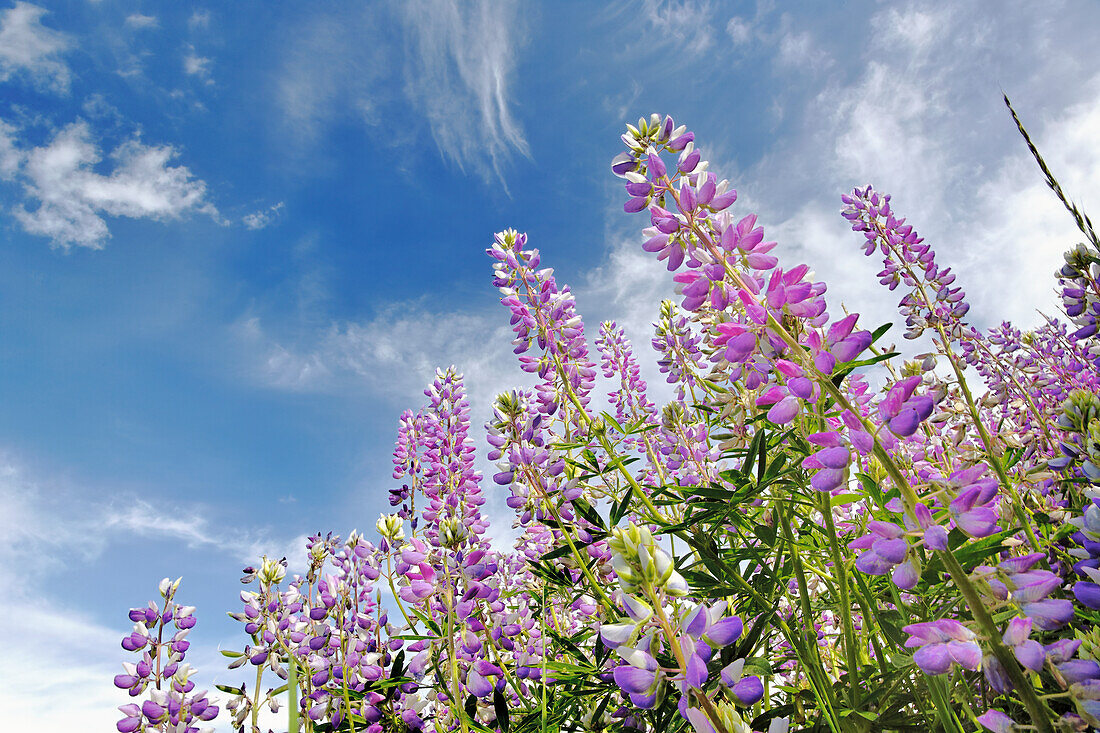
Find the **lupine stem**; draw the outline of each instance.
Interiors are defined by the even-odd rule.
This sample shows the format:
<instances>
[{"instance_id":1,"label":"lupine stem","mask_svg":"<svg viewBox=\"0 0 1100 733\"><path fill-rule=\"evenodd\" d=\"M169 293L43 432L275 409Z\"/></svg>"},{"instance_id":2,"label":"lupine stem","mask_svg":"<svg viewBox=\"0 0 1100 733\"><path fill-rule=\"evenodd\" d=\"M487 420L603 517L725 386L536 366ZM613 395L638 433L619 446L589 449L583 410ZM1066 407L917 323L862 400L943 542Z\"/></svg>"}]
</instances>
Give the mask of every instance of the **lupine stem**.
<instances>
[{"instance_id":1,"label":"lupine stem","mask_svg":"<svg viewBox=\"0 0 1100 733\"><path fill-rule=\"evenodd\" d=\"M647 581L643 587L643 591L651 602L654 609L655 615L677 662L684 680L685 690L691 690L687 685L687 665L677 636L673 630L664 610L662 600L652 585ZM725 727L711 700L705 694L699 693L695 696L700 703L714 727L718 733L731 733Z\"/></svg>"},{"instance_id":2,"label":"lupine stem","mask_svg":"<svg viewBox=\"0 0 1100 733\"><path fill-rule=\"evenodd\" d=\"M825 493L821 499L821 507L835 571L839 597L839 608L845 633L845 651L848 668L848 681L847 688L851 706L857 707L859 703L859 692L861 688L859 654L851 612L852 606L850 598L846 566L840 552L832 511L831 494Z\"/></svg>"},{"instance_id":3,"label":"lupine stem","mask_svg":"<svg viewBox=\"0 0 1100 733\"><path fill-rule=\"evenodd\" d=\"M258 719L260 704L260 692L262 681L263 665L257 665L255 688L253 694L253 702L251 710L252 733L259 733Z\"/></svg>"},{"instance_id":4,"label":"lupine stem","mask_svg":"<svg viewBox=\"0 0 1100 733\"><path fill-rule=\"evenodd\" d=\"M299 729L298 706L298 701L297 662L292 656L288 656L288 733L298 733Z\"/></svg>"},{"instance_id":5,"label":"lupine stem","mask_svg":"<svg viewBox=\"0 0 1100 733\"><path fill-rule=\"evenodd\" d=\"M1054 715L1048 706L1037 695L1030 681L1024 674L1013 653L1004 643L994 621L990 616L976 590L958 561L950 551L936 551L937 556L941 558L950 575L962 594L972 614L986 636L989 646L1006 671L1037 729L1042 733L1054 733L1051 721Z\"/></svg>"},{"instance_id":6,"label":"lupine stem","mask_svg":"<svg viewBox=\"0 0 1100 733\"><path fill-rule=\"evenodd\" d=\"M802 642L807 651L807 656L812 654L814 659L803 659L808 667L807 672L812 674L811 669L822 672L818 682L824 696L826 720L833 731L839 733L839 721L834 719L836 702L832 687L828 682L816 640L810 638L809 631L813 628L814 616L810 602L804 567L796 543L787 513L781 503L776 508L785 537L791 549L791 557L795 571L803 620L807 630Z\"/></svg>"},{"instance_id":7,"label":"lupine stem","mask_svg":"<svg viewBox=\"0 0 1100 733\"><path fill-rule=\"evenodd\" d=\"M999 457L993 449L992 439L978 412L977 407L955 355L947 344L946 335L941 325L937 325L949 361L956 376L957 382L963 393L972 421L978 432L988 459L1002 486L1011 497L1013 510L1027 537L1033 552L1041 552L1029 517L1026 514L1021 498L1009 478Z\"/></svg>"}]
</instances>

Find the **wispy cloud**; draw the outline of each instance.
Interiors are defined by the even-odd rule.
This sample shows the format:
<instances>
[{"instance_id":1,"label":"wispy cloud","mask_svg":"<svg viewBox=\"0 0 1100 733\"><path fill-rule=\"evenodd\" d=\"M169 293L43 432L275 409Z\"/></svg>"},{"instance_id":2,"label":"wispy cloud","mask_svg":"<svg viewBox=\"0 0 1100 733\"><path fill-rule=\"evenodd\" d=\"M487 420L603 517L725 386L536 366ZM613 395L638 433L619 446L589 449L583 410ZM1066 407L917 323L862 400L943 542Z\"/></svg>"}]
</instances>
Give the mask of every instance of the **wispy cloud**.
<instances>
[{"instance_id":1,"label":"wispy cloud","mask_svg":"<svg viewBox=\"0 0 1100 733\"><path fill-rule=\"evenodd\" d=\"M1097 190L1097 117L1100 113L1100 53L1083 30L1024 3L1013 3L993 21L977 6L914 2L880 9L865 21L868 44L842 64L861 69L856 75L826 68L818 89L778 89L777 100L786 111L792 134L782 138L734 182L743 191L739 211L757 210L788 262L808 261L830 285L833 309L844 302L876 323L894 319L897 296L876 285L877 258L863 259L856 238L838 215L840 193L867 182L894 194L895 207L936 247L943 265L952 265L974 304L970 316L979 324L1006 316L1027 325L1037 323L1035 308L1054 311L1051 274L1059 263L1061 251L1076 241L1072 224L1043 185L1000 100L1000 83L1014 96L1047 158L1072 193ZM783 49L784 38L803 38L806 50L822 49L825 40L785 19L765 31L759 28L769 20L756 18L751 33L770 52L778 74L794 48ZM732 29L737 38L748 38L741 19ZM714 147L701 137L704 153Z\"/></svg>"},{"instance_id":2,"label":"wispy cloud","mask_svg":"<svg viewBox=\"0 0 1100 733\"><path fill-rule=\"evenodd\" d=\"M510 346L511 334L504 314L452 311L434 311L416 303L390 305L371 320L334 322L319 333L300 339L281 340L267 331L258 317L248 318L238 326L256 377L269 387L293 391L330 391L363 389L395 399L401 404L417 402L424 388L431 382L436 368L455 365L466 377L473 401L485 406L500 391L529 381L515 365Z\"/></svg>"},{"instance_id":3,"label":"wispy cloud","mask_svg":"<svg viewBox=\"0 0 1100 733\"><path fill-rule=\"evenodd\" d=\"M196 9L191 15L188 20L188 27L193 30L209 28L211 17L209 10L203 9Z\"/></svg>"},{"instance_id":4,"label":"wispy cloud","mask_svg":"<svg viewBox=\"0 0 1100 733\"><path fill-rule=\"evenodd\" d=\"M41 24L41 18L49 12L43 8L24 2L17 2L14 7L0 12L0 81L5 81L17 75L25 75L39 88L64 94L69 90L71 75L69 67L61 57L70 48L71 42L68 36Z\"/></svg>"},{"instance_id":5,"label":"wispy cloud","mask_svg":"<svg viewBox=\"0 0 1100 733\"><path fill-rule=\"evenodd\" d=\"M295 27L281 53L283 61L277 77L273 97L281 109L287 124L298 144L313 142L326 125L353 110L360 120L371 120L371 115L362 112L374 109L380 91L375 89L375 81L382 76L394 73L392 55L385 51L385 44L393 39L375 38L383 11L375 6L344 15L312 14Z\"/></svg>"},{"instance_id":6,"label":"wispy cloud","mask_svg":"<svg viewBox=\"0 0 1100 733\"><path fill-rule=\"evenodd\" d=\"M210 83L210 68L213 62L209 57L198 56L193 46L189 46L183 58L183 67L186 74L198 77Z\"/></svg>"},{"instance_id":7,"label":"wispy cloud","mask_svg":"<svg viewBox=\"0 0 1100 733\"><path fill-rule=\"evenodd\" d=\"M526 39L525 21L515 0L460 3L452 0L416 0L408 3L378 4L309 15L288 32L273 96L296 143L314 144L332 123L347 122L361 124L375 146L415 145L417 138L430 133L443 159L486 180L506 178L506 166L516 155L530 155L526 136L514 110L512 91L519 50ZM396 26L403 32L394 35L379 30ZM403 77L404 85L393 83Z\"/></svg>"},{"instance_id":8,"label":"wispy cloud","mask_svg":"<svg viewBox=\"0 0 1100 733\"><path fill-rule=\"evenodd\" d=\"M16 130L8 124L0 125L0 176L14 178L21 183L34 208L16 207L15 216L27 232L49 238L53 246L102 248L110 235L105 216L170 220L195 212L217 217L217 210L207 199L205 182L193 177L188 167L169 164L177 154L171 146L150 146L133 139L118 146L111 154L113 168L108 175L93 170L103 158L87 122L77 121L60 130L46 145L21 149L14 138Z\"/></svg>"},{"instance_id":9,"label":"wispy cloud","mask_svg":"<svg viewBox=\"0 0 1100 733\"><path fill-rule=\"evenodd\" d=\"M412 44L404 81L410 97L427 118L434 138L442 154L461 168L470 167L488 177L491 173L503 181L503 165L516 153L528 155L528 145L521 127L513 116L509 85L515 72L517 51L526 37L519 3L482 0L466 3L449 0L416 0L404 4L402 8Z\"/></svg>"},{"instance_id":10,"label":"wispy cloud","mask_svg":"<svg viewBox=\"0 0 1100 733\"><path fill-rule=\"evenodd\" d=\"M285 207L285 203L281 201L269 207L246 215L242 217L242 222L247 229L252 230L258 230L266 228L275 222L279 217Z\"/></svg>"},{"instance_id":11,"label":"wispy cloud","mask_svg":"<svg viewBox=\"0 0 1100 733\"><path fill-rule=\"evenodd\" d=\"M110 628L96 619L86 603L54 581L77 564L87 572L109 572L93 569L114 542L125 543L141 538L147 549L165 543L181 556L180 548L213 550L230 555L243 566L264 553L276 557L287 555L296 570L304 568L304 536L280 539L248 528L222 526L207 518L213 513L207 507L158 499L156 504L139 496L122 492L97 491L30 469L10 454L0 450L0 560L0 585L6 601L0 605L0 625L5 629L8 658L22 660L20 665L0 665L0 708L5 726L51 733L71 730L76 719L85 730L110 730L120 716L115 707L128 701L125 694L111 686L112 676L121 672L122 654L117 644L128 623L122 614ZM151 585L135 597L116 599L112 613L120 613L156 593ZM205 680L218 676L221 661L197 651ZM191 585L186 597L195 599L201 586ZM65 691L63 704L57 704L59 688ZM190 563L195 578L202 577ZM111 497L98 501L92 496Z\"/></svg>"},{"instance_id":12,"label":"wispy cloud","mask_svg":"<svg viewBox=\"0 0 1100 733\"><path fill-rule=\"evenodd\" d=\"M671 46L682 52L695 56L701 55L711 49L716 43L714 18L716 12L711 3L692 0L644 0L641 11L642 16L655 35L658 43Z\"/></svg>"},{"instance_id":13,"label":"wispy cloud","mask_svg":"<svg viewBox=\"0 0 1100 733\"><path fill-rule=\"evenodd\" d=\"M126 17L125 24L129 27L139 29L158 28L159 24L157 17L149 15L144 15L140 13L134 13Z\"/></svg>"}]
</instances>

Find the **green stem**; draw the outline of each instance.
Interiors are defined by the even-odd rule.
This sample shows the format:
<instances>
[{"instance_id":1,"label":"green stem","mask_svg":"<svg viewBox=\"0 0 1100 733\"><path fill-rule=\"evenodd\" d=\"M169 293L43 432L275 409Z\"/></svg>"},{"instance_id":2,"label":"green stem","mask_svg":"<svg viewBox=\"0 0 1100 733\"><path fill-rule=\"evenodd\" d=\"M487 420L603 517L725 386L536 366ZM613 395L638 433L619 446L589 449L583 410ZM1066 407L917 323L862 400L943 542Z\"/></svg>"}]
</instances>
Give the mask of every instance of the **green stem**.
<instances>
[{"instance_id":1,"label":"green stem","mask_svg":"<svg viewBox=\"0 0 1100 733\"><path fill-rule=\"evenodd\" d=\"M455 714L459 721L463 733L468 733L468 726L463 702L460 696L459 667L455 647L454 633L455 629L454 592L447 566L445 553L443 559L443 565L444 577L447 582L447 591L446 595L447 607L447 640L452 686L452 700L455 706Z\"/></svg>"},{"instance_id":2,"label":"green stem","mask_svg":"<svg viewBox=\"0 0 1100 733\"><path fill-rule=\"evenodd\" d=\"M955 713L951 710L943 681L940 677L926 676L927 685L938 715L939 719L947 733L965 733L959 720Z\"/></svg>"},{"instance_id":3,"label":"green stem","mask_svg":"<svg viewBox=\"0 0 1100 733\"><path fill-rule=\"evenodd\" d=\"M288 729L289 733L299 733L299 728L298 691L297 672L297 661L292 657L288 657ZM283 646L281 640L279 645Z\"/></svg>"},{"instance_id":4,"label":"green stem","mask_svg":"<svg viewBox=\"0 0 1100 733\"><path fill-rule=\"evenodd\" d=\"M253 695L253 702L251 710L251 720L253 733L259 733L258 719L260 703L260 692L262 681L263 665L257 665L255 687Z\"/></svg>"},{"instance_id":5,"label":"green stem","mask_svg":"<svg viewBox=\"0 0 1100 733\"><path fill-rule=\"evenodd\" d=\"M1011 650L1002 641L1001 634L985 607L978 593L954 555L949 551L937 551L953 581L962 594L975 620L987 638L989 646L1006 671L1033 723L1041 733L1053 733L1054 729L1051 722L1055 714L1037 695L1031 682L1024 673Z\"/></svg>"},{"instance_id":6,"label":"green stem","mask_svg":"<svg viewBox=\"0 0 1100 733\"><path fill-rule=\"evenodd\" d=\"M648 581L643 587L643 591L652 603L658 623L662 630L679 666L681 674L686 681L687 675L687 665L680 644L680 640L673 630L664 610L663 602L656 591ZM695 696L718 733L730 733L726 728L712 701L700 691L696 691Z\"/></svg>"},{"instance_id":7,"label":"green stem","mask_svg":"<svg viewBox=\"0 0 1100 733\"><path fill-rule=\"evenodd\" d=\"M803 660L809 675L816 678L824 698L826 719L832 731L839 731L839 722L836 718L835 709L836 705L835 694L826 674L816 639L810 637L810 632L813 628L814 616L810 602L808 587L802 559L795 541L786 509L782 504L777 502L776 511L779 516L784 535L789 546L799 591L799 600L806 632L800 643L806 651Z\"/></svg>"},{"instance_id":8,"label":"green stem","mask_svg":"<svg viewBox=\"0 0 1100 733\"><path fill-rule=\"evenodd\" d=\"M849 584L846 566L840 552L831 505L832 495L826 492L821 498L823 515L834 567L840 602L839 607L843 624L845 639L845 651L848 668L848 681L847 688L850 705L856 709L859 704L859 695L861 688L859 654L851 611L852 605L849 593Z\"/></svg>"},{"instance_id":9,"label":"green stem","mask_svg":"<svg viewBox=\"0 0 1100 733\"><path fill-rule=\"evenodd\" d=\"M942 325L937 325L945 351L956 377L957 382L963 393L972 421L978 432L987 458L1002 486L1011 497L1013 511L1027 537L1033 552L1041 552L1030 519L1028 518L1019 494L1010 480L999 457L994 450L991 436L981 419L975 402L954 353L950 348Z\"/></svg>"}]
</instances>

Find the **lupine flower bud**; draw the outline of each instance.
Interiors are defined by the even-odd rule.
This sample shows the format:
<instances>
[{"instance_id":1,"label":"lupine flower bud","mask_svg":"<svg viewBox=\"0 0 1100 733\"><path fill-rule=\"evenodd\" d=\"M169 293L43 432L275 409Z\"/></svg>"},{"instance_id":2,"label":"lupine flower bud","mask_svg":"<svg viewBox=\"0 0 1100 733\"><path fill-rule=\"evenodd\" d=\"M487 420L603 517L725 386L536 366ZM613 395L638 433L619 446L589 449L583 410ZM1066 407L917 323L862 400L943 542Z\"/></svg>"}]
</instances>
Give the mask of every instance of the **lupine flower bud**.
<instances>
[{"instance_id":1,"label":"lupine flower bud","mask_svg":"<svg viewBox=\"0 0 1100 733\"><path fill-rule=\"evenodd\" d=\"M286 562L285 558L279 561L271 560L265 556L262 559L259 575L260 582L264 586L276 585L284 579L286 570Z\"/></svg>"},{"instance_id":2,"label":"lupine flower bud","mask_svg":"<svg viewBox=\"0 0 1100 733\"><path fill-rule=\"evenodd\" d=\"M395 514L386 515L382 513L376 523L376 527L380 535L393 545L397 545L405 537L403 529L403 522L399 516Z\"/></svg>"}]
</instances>

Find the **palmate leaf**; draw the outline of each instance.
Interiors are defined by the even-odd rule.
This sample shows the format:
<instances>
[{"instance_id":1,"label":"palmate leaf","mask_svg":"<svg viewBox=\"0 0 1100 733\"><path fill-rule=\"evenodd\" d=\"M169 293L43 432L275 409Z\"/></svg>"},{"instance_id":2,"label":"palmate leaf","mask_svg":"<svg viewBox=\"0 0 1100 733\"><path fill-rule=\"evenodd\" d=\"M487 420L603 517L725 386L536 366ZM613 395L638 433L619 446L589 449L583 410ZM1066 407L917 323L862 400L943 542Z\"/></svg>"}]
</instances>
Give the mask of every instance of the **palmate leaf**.
<instances>
[{"instance_id":1,"label":"palmate leaf","mask_svg":"<svg viewBox=\"0 0 1100 733\"><path fill-rule=\"evenodd\" d=\"M566 588L572 588L573 584L572 580L566 573L562 572L540 562L528 559L527 562L534 574L552 584Z\"/></svg>"}]
</instances>

